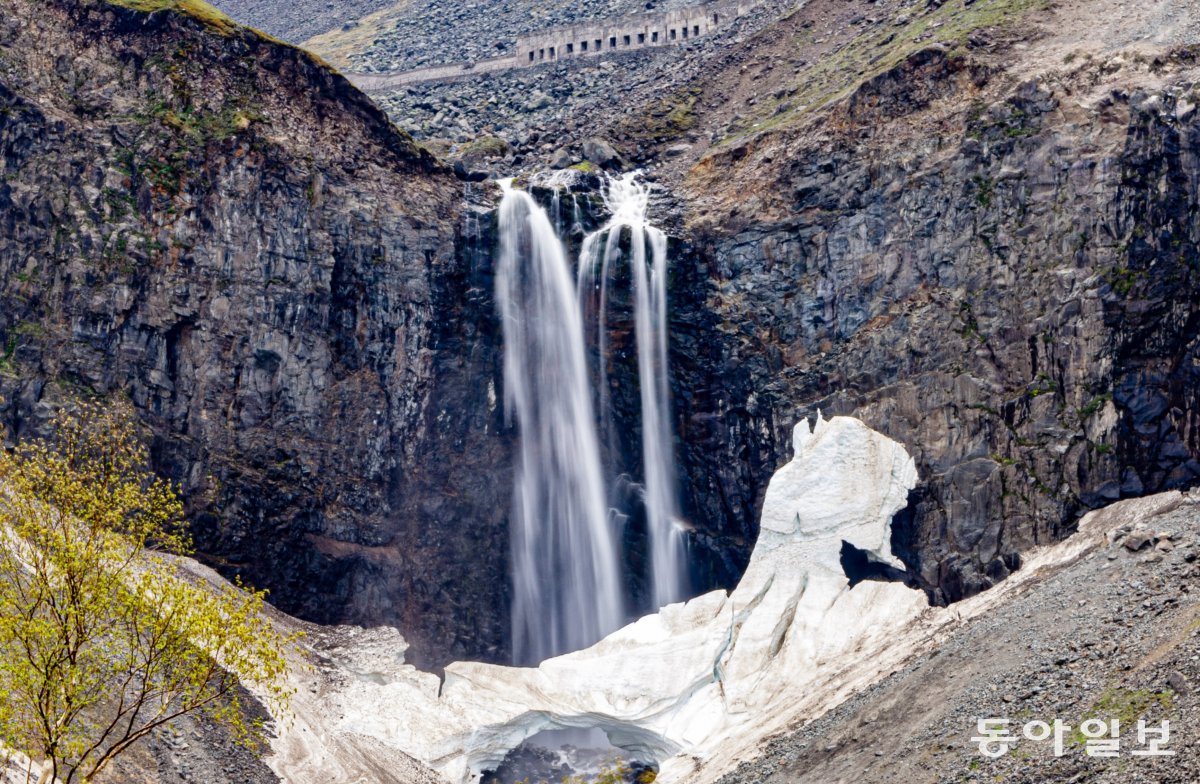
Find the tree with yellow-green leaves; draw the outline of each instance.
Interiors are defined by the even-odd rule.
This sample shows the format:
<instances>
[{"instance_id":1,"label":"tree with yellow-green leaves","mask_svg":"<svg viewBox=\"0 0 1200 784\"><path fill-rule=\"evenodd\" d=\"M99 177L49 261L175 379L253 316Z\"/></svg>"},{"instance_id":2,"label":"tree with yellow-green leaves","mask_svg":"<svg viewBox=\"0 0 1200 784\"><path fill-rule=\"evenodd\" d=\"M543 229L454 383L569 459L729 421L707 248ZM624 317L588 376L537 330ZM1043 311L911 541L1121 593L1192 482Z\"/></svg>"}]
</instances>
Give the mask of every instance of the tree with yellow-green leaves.
<instances>
[{"instance_id":1,"label":"tree with yellow-green leaves","mask_svg":"<svg viewBox=\"0 0 1200 784\"><path fill-rule=\"evenodd\" d=\"M277 710L285 710L291 694L287 685L285 653L290 641L275 631L261 613L265 594L226 584L216 585L188 572L184 558L191 546L183 528L183 507L172 486L147 471L148 454L126 409L86 404L57 417L53 441L28 441L10 452L0 451L0 744L43 762L40 782L90 782L139 740L184 715L198 715L229 728L237 741L256 748L266 729L248 714L241 683L249 684Z\"/></svg>"}]
</instances>

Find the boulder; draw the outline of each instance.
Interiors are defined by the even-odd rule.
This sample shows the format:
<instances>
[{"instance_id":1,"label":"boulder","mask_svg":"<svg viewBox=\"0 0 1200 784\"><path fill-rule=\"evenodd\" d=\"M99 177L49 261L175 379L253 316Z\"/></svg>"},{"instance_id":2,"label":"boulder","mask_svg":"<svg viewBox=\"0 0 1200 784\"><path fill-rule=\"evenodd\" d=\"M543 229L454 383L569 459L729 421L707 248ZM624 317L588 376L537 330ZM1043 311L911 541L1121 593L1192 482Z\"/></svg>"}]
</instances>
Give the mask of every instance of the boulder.
<instances>
[{"instance_id":1,"label":"boulder","mask_svg":"<svg viewBox=\"0 0 1200 784\"><path fill-rule=\"evenodd\" d=\"M573 157L566 148L559 148L554 152L548 164L555 169L564 169L570 167L575 162Z\"/></svg>"},{"instance_id":2,"label":"boulder","mask_svg":"<svg viewBox=\"0 0 1200 784\"><path fill-rule=\"evenodd\" d=\"M1122 544L1128 550L1132 552L1138 551L1154 543L1156 539L1155 535L1151 532L1143 529L1132 531L1125 539Z\"/></svg>"},{"instance_id":3,"label":"boulder","mask_svg":"<svg viewBox=\"0 0 1200 784\"><path fill-rule=\"evenodd\" d=\"M611 144L603 139L593 137L583 142L582 149L584 159L602 168L620 168L622 162L619 154Z\"/></svg>"}]
</instances>

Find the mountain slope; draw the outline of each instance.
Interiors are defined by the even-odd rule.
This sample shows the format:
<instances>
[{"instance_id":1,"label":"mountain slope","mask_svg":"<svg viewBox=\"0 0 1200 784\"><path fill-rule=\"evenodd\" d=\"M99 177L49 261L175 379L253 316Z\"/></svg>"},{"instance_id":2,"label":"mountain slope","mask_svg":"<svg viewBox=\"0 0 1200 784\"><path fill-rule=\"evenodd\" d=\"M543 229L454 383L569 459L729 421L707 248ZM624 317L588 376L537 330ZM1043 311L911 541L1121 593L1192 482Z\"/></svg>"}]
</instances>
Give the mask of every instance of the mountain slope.
<instances>
[{"instance_id":1,"label":"mountain slope","mask_svg":"<svg viewBox=\"0 0 1200 784\"><path fill-rule=\"evenodd\" d=\"M490 305L455 244L460 209L458 183L349 84L310 55L234 25L201 3L154 0L0 0L0 419L12 439L40 432L49 408L79 395L128 396L153 432L156 466L183 485L200 550L209 562L272 592L272 602L310 620L394 623L436 657L496 654L504 640L506 486L483 479L475 461L508 469L506 440L480 380L499 375ZM471 417L440 415L445 407L477 412Z\"/></svg>"},{"instance_id":2,"label":"mountain slope","mask_svg":"<svg viewBox=\"0 0 1200 784\"><path fill-rule=\"evenodd\" d=\"M935 601L950 601L979 592L1020 567L1020 551L1067 534L1080 514L1105 502L1200 482L1200 337L1200 223L1200 129L1194 85L1200 72L1193 9L1173 2L1175 25L1120 26L1122 4L1101 0L1048 9L1039 4L979 0L889 7L894 17L865 17L866 5L811 2L686 87L673 124L646 125L663 110L660 96L608 128L627 156L662 162L658 175L679 198L679 232L690 240L674 295L677 389L692 520L713 520L752 506L787 444L785 423L815 410L856 416L914 449L923 481L894 544Z\"/></svg>"},{"instance_id":3,"label":"mountain slope","mask_svg":"<svg viewBox=\"0 0 1200 784\"><path fill-rule=\"evenodd\" d=\"M720 779L720 784L801 784L839 782L932 784L993 781L1020 784L1055 782L1188 784L1200 778L1200 757L1196 754L1200 641L1196 593L1200 586L1200 495L1182 497L1169 494L1115 505L1098 513L1116 529L1106 545L1036 583L1007 602L941 639L937 646L823 716L763 744L764 755ZM1077 728L1089 718L1120 722L1119 757L1088 756ZM993 760L979 754L977 719L1008 719L1007 729L1018 737L1008 752ZM1138 757L1138 719L1155 731L1164 719L1170 720L1169 756ZM1055 756L1052 739L1039 742L1022 738L1023 725L1032 720L1068 724L1062 756ZM1151 537L1138 549L1142 534Z\"/></svg>"},{"instance_id":4,"label":"mountain slope","mask_svg":"<svg viewBox=\"0 0 1200 784\"><path fill-rule=\"evenodd\" d=\"M283 2L276 0L218 0L214 4L238 22L263 31L287 41L297 44L313 36L347 26L354 26L365 17L396 5L395 0L339 0L333 3L326 0L290 0Z\"/></svg>"}]
</instances>

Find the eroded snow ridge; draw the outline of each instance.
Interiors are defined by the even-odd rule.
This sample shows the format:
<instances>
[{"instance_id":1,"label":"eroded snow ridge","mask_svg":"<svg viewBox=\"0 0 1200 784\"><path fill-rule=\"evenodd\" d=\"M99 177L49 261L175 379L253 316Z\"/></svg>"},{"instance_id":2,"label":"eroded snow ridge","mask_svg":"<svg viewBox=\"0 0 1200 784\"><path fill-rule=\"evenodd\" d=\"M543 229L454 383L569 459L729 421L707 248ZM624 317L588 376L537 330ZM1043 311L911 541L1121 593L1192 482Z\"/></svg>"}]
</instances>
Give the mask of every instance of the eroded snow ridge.
<instances>
[{"instance_id":1,"label":"eroded snow ridge","mask_svg":"<svg viewBox=\"0 0 1200 784\"><path fill-rule=\"evenodd\" d=\"M1102 540L1085 520L1079 535L1059 545L1030 553L1023 570L995 589L947 609L929 609L922 594L896 582L863 581L851 587L841 567L842 543L849 543L882 564L897 563L889 550L890 522L917 481L915 465L902 446L853 419L840 417L795 427L793 459L773 476L764 503L761 533L745 576L731 596L719 590L642 618L587 649L525 669L470 663L450 664L444 682L403 663L404 642L394 630L319 629L312 640L318 667L298 670L295 721L281 729L268 762L283 779L295 784L341 781L416 782L411 756L455 784L474 781L525 739L545 730L598 727L634 757L660 761L660 782L709 783L752 753L764 737L828 710L936 644L950 628L1000 602L1045 567L1070 560Z\"/></svg>"}]
</instances>

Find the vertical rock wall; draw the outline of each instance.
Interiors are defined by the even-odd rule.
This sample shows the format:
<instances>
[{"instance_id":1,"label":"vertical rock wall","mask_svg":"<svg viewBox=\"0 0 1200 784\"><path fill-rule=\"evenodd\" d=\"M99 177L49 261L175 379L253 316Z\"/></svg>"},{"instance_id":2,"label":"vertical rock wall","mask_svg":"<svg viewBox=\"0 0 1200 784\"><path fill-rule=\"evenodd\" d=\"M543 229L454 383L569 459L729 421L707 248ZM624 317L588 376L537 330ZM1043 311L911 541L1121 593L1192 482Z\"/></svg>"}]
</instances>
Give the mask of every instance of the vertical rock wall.
<instances>
[{"instance_id":1,"label":"vertical rock wall","mask_svg":"<svg viewBox=\"0 0 1200 784\"><path fill-rule=\"evenodd\" d=\"M42 433L51 408L77 395L128 398L153 433L156 467L180 483L193 517L197 545L207 561L270 592L276 605L313 621L399 624L428 664L466 656L504 657L509 460L495 405L499 353L486 263L462 234L461 186L341 78L303 53L225 23L169 11L149 15L89 0L1 0L0 25L0 419L12 439Z\"/></svg>"},{"instance_id":2,"label":"vertical rock wall","mask_svg":"<svg viewBox=\"0 0 1200 784\"><path fill-rule=\"evenodd\" d=\"M681 432L696 521L732 521L712 528L725 550L739 552L752 531L738 527L786 450L786 421L815 412L851 414L908 446L916 458L922 481L893 543L936 600L953 600L980 591L1018 567L1020 550L1064 536L1084 511L1120 498L1184 486L1200 480L1200 332L1200 121L1188 93L1178 88L1072 97L1046 84L1027 82L998 102L975 105L963 125L932 134L893 132L886 123L948 95L966 102L973 76L939 50L930 50L874 80L827 116L823 140L751 142L713 157L707 177L728 178L750 204L761 195L778 208L731 216L699 237L685 269L707 293L682 318L696 360L680 365Z\"/></svg>"}]
</instances>

